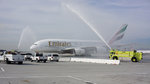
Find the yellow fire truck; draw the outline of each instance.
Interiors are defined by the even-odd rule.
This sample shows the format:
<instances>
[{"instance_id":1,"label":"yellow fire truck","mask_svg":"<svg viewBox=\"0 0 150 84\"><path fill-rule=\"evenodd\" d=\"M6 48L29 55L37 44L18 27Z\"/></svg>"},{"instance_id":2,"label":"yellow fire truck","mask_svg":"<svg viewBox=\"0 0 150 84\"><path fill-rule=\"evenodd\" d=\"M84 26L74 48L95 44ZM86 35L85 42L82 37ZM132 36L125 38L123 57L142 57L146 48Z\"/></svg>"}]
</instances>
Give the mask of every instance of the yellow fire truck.
<instances>
[{"instance_id":1,"label":"yellow fire truck","mask_svg":"<svg viewBox=\"0 0 150 84\"><path fill-rule=\"evenodd\" d=\"M132 51L122 51L111 49L113 50L110 50L109 58L115 60L122 60L123 58L127 59L126 58L131 60L133 62L138 62L143 59L142 54L142 52L136 52L136 50Z\"/></svg>"}]
</instances>

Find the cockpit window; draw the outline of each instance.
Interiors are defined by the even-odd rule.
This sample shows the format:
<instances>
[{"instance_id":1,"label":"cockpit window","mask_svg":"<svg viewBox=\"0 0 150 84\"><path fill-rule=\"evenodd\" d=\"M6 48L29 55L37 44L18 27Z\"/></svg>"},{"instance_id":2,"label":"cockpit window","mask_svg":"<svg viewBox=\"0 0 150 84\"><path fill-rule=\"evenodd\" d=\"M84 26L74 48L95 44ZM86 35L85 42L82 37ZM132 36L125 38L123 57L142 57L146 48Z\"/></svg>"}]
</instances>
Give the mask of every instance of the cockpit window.
<instances>
[{"instance_id":1,"label":"cockpit window","mask_svg":"<svg viewBox=\"0 0 150 84\"><path fill-rule=\"evenodd\" d=\"M38 44L33 44L36 45Z\"/></svg>"}]
</instances>

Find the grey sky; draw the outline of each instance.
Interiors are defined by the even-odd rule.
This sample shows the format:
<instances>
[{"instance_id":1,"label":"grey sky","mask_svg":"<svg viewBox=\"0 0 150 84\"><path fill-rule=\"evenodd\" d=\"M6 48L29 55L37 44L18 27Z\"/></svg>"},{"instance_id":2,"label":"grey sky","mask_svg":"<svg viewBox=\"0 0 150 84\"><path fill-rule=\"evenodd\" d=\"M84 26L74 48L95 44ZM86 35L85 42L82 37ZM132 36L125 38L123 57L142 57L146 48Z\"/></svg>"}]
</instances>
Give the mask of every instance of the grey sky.
<instances>
[{"instance_id":1,"label":"grey sky","mask_svg":"<svg viewBox=\"0 0 150 84\"><path fill-rule=\"evenodd\" d=\"M95 40L99 40L99 39L88 27L80 18L67 9L67 8L63 5L68 4L73 8L82 14L87 21L89 21L104 38L107 42L108 42L114 33L119 29L122 24L128 24L128 28L127 29L126 34L123 40L118 42L128 43L135 42L147 43L147 45L150 45L150 36L149 32L150 30L149 26L150 22L150 1L148 0L0 0L0 48L3 49L15 49L19 46L18 45L22 31L28 26L28 32L24 33L22 43L20 44L23 48L27 43L29 45L28 46L33 42L35 41L31 39L36 37L36 40L51 38L62 39L70 39ZM30 39L33 41L29 41Z\"/></svg>"}]
</instances>

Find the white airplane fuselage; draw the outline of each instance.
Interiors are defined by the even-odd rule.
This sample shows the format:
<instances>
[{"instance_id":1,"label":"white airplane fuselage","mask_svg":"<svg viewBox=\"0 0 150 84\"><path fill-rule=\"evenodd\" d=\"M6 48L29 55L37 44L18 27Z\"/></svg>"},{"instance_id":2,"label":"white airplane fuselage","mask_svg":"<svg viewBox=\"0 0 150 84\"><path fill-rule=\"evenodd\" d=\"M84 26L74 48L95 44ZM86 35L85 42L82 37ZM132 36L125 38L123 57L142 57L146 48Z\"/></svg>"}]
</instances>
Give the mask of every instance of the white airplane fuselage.
<instances>
[{"instance_id":1,"label":"white airplane fuselage","mask_svg":"<svg viewBox=\"0 0 150 84\"><path fill-rule=\"evenodd\" d=\"M67 47L71 47L72 46L71 42L67 42L62 40L60 41L61 40L47 39L43 39L45 40L41 40L34 43L30 48L32 50L36 52L58 52Z\"/></svg>"},{"instance_id":2,"label":"white airplane fuselage","mask_svg":"<svg viewBox=\"0 0 150 84\"><path fill-rule=\"evenodd\" d=\"M79 43L79 40L75 40L59 39L43 39L45 40L41 40L34 43L30 48L32 51L40 53L46 52L51 53L63 53L65 50L65 52L73 54L74 53L77 55L83 55L89 52L91 52L86 50L90 49L92 51L93 49L96 50L96 47L92 47L87 43L92 42L93 42L95 41L84 42L86 41L80 41ZM86 43L86 47L84 46ZM95 42L96 43L96 40Z\"/></svg>"}]
</instances>

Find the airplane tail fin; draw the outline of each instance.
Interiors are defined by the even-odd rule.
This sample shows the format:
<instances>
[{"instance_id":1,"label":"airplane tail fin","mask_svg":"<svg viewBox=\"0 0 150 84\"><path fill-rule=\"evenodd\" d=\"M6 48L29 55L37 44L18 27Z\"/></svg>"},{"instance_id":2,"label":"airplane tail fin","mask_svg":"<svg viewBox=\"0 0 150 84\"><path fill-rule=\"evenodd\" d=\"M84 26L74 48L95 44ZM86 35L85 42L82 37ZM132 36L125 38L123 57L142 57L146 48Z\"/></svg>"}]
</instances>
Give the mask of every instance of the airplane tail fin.
<instances>
[{"instance_id":1,"label":"airplane tail fin","mask_svg":"<svg viewBox=\"0 0 150 84\"><path fill-rule=\"evenodd\" d=\"M115 33L115 34L109 42L108 44L110 45L114 43L114 42L122 39L124 35L125 30L126 30L128 25L127 24L123 24L118 32Z\"/></svg>"}]
</instances>

